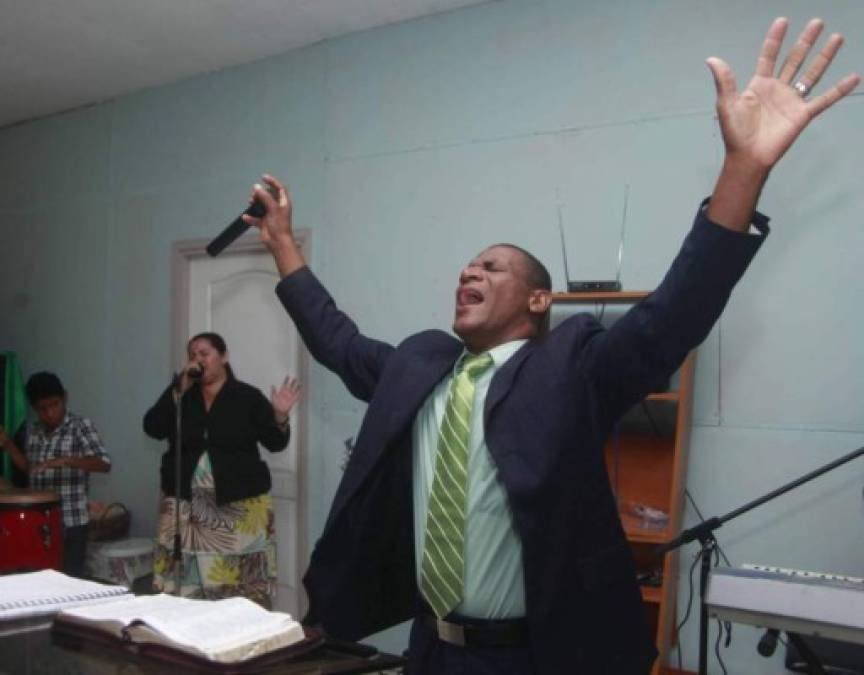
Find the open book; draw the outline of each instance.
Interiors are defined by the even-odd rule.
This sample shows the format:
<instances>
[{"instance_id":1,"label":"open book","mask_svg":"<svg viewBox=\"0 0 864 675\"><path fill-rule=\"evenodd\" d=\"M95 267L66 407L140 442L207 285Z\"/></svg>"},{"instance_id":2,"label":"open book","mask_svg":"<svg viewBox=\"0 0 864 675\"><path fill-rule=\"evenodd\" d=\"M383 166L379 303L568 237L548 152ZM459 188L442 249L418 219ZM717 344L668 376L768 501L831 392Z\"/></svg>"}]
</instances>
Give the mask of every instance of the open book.
<instances>
[{"instance_id":1,"label":"open book","mask_svg":"<svg viewBox=\"0 0 864 675\"><path fill-rule=\"evenodd\" d=\"M264 609L250 600L240 597L217 600L196 600L160 594L152 596L139 596L110 603L62 610L55 618L54 630L90 637L95 633L139 647L141 651L162 658L176 659L185 655L219 664L233 664L253 659L302 642L306 639L303 627L288 614Z\"/></svg>"},{"instance_id":2,"label":"open book","mask_svg":"<svg viewBox=\"0 0 864 675\"><path fill-rule=\"evenodd\" d=\"M61 609L76 606L115 601L123 597L132 597L125 586L110 585L74 578L57 571L48 569L30 573L0 575L0 621L28 618L55 613Z\"/></svg>"}]
</instances>

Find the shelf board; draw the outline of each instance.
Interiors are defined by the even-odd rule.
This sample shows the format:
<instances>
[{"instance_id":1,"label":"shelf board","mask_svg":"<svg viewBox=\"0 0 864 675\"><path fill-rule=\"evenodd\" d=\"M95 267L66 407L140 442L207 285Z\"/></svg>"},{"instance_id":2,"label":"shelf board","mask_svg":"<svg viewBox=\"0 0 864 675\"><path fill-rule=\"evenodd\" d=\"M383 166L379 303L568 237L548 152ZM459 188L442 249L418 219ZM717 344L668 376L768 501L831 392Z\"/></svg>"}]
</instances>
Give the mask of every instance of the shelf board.
<instances>
[{"instance_id":1,"label":"shelf board","mask_svg":"<svg viewBox=\"0 0 864 675\"><path fill-rule=\"evenodd\" d=\"M629 513L619 512L622 524L627 538L629 542L660 544L666 543L672 539L670 532L668 527L660 529L652 528L646 528L641 526L641 519Z\"/></svg>"},{"instance_id":2,"label":"shelf board","mask_svg":"<svg viewBox=\"0 0 864 675\"><path fill-rule=\"evenodd\" d=\"M633 512L634 506L641 504L670 514L670 491L672 487L674 460L674 444L672 439L654 436L628 434L609 439L604 449L605 459L610 482L616 497L621 518L626 528L646 537L659 530L641 526L643 519Z\"/></svg>"},{"instance_id":3,"label":"shelf board","mask_svg":"<svg viewBox=\"0 0 864 675\"><path fill-rule=\"evenodd\" d=\"M646 396L646 400L651 401L661 401L676 402L680 399L678 391L666 391L668 392L657 393L653 393Z\"/></svg>"},{"instance_id":4,"label":"shelf board","mask_svg":"<svg viewBox=\"0 0 864 675\"><path fill-rule=\"evenodd\" d=\"M571 303L590 303L594 302L617 303L626 303L640 300L650 295L651 291L640 291L633 290L629 291L581 292L577 293L563 292L556 292L551 294L552 302Z\"/></svg>"},{"instance_id":5,"label":"shelf board","mask_svg":"<svg viewBox=\"0 0 864 675\"><path fill-rule=\"evenodd\" d=\"M642 585L640 589L643 601L648 603L659 604L662 602L663 598L662 587L655 587Z\"/></svg>"}]
</instances>

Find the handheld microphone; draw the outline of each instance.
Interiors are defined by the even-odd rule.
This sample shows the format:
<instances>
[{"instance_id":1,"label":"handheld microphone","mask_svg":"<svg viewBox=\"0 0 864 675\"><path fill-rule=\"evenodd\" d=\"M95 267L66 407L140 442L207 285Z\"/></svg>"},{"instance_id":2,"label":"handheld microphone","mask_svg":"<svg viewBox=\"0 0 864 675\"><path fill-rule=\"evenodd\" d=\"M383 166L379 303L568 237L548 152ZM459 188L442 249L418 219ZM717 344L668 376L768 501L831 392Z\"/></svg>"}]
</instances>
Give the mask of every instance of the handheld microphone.
<instances>
[{"instance_id":1,"label":"handheld microphone","mask_svg":"<svg viewBox=\"0 0 864 675\"><path fill-rule=\"evenodd\" d=\"M256 218L264 216L266 212L265 206L256 199L251 205L215 238L208 244L205 250L211 257L215 257L220 253L229 245L243 234L248 229L249 225L243 221L242 215L249 215ZM274 198L278 198L278 192L271 184L264 183L264 187Z\"/></svg>"},{"instance_id":2,"label":"handheld microphone","mask_svg":"<svg viewBox=\"0 0 864 675\"><path fill-rule=\"evenodd\" d=\"M193 380L199 380L203 374L203 370L199 367L190 367L186 372L187 376Z\"/></svg>"}]
</instances>

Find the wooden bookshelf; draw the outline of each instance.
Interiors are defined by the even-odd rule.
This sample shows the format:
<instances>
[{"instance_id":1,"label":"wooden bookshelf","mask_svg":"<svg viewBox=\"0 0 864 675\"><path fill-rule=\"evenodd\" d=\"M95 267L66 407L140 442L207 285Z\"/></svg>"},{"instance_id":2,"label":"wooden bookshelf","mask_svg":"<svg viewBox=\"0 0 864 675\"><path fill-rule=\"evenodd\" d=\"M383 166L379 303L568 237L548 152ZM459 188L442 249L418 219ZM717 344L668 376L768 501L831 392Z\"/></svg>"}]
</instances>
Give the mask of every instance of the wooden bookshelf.
<instances>
[{"instance_id":1,"label":"wooden bookshelf","mask_svg":"<svg viewBox=\"0 0 864 675\"><path fill-rule=\"evenodd\" d=\"M623 417L617 429L606 442L605 455L610 482L617 499L622 523L640 573L660 575L660 585L642 585L641 592L648 619L654 630L659 655L651 675L678 672L668 669L668 655L676 640L675 632L678 570L678 551L669 552L660 561L653 552L657 546L671 540L680 533L682 522L686 468L690 437L693 378L695 367L695 352L687 356L679 371L672 390L651 393ZM585 304L589 309L598 304L634 304L649 295L650 291L621 291L623 292L553 293L553 303L572 305ZM644 505L664 512L669 517L664 526L660 526L640 516L635 505Z\"/></svg>"},{"instance_id":2,"label":"wooden bookshelf","mask_svg":"<svg viewBox=\"0 0 864 675\"><path fill-rule=\"evenodd\" d=\"M583 292L576 293L564 292L560 292L552 293L552 303L559 303L631 303L636 302L650 295L651 291L631 290L629 291L619 291L615 292L609 291Z\"/></svg>"}]
</instances>

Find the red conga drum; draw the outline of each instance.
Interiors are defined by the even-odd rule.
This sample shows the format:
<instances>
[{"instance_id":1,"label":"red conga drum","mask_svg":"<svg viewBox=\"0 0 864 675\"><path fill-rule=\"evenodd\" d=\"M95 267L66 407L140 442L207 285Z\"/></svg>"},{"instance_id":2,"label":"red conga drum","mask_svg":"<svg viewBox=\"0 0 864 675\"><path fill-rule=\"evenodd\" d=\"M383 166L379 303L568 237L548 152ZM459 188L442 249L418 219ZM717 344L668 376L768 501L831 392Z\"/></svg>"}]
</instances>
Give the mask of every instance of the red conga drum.
<instances>
[{"instance_id":1,"label":"red conga drum","mask_svg":"<svg viewBox=\"0 0 864 675\"><path fill-rule=\"evenodd\" d=\"M61 570L63 553L61 513L59 496L55 492L13 489L0 492L0 574L30 571L50 568Z\"/></svg>"}]
</instances>

